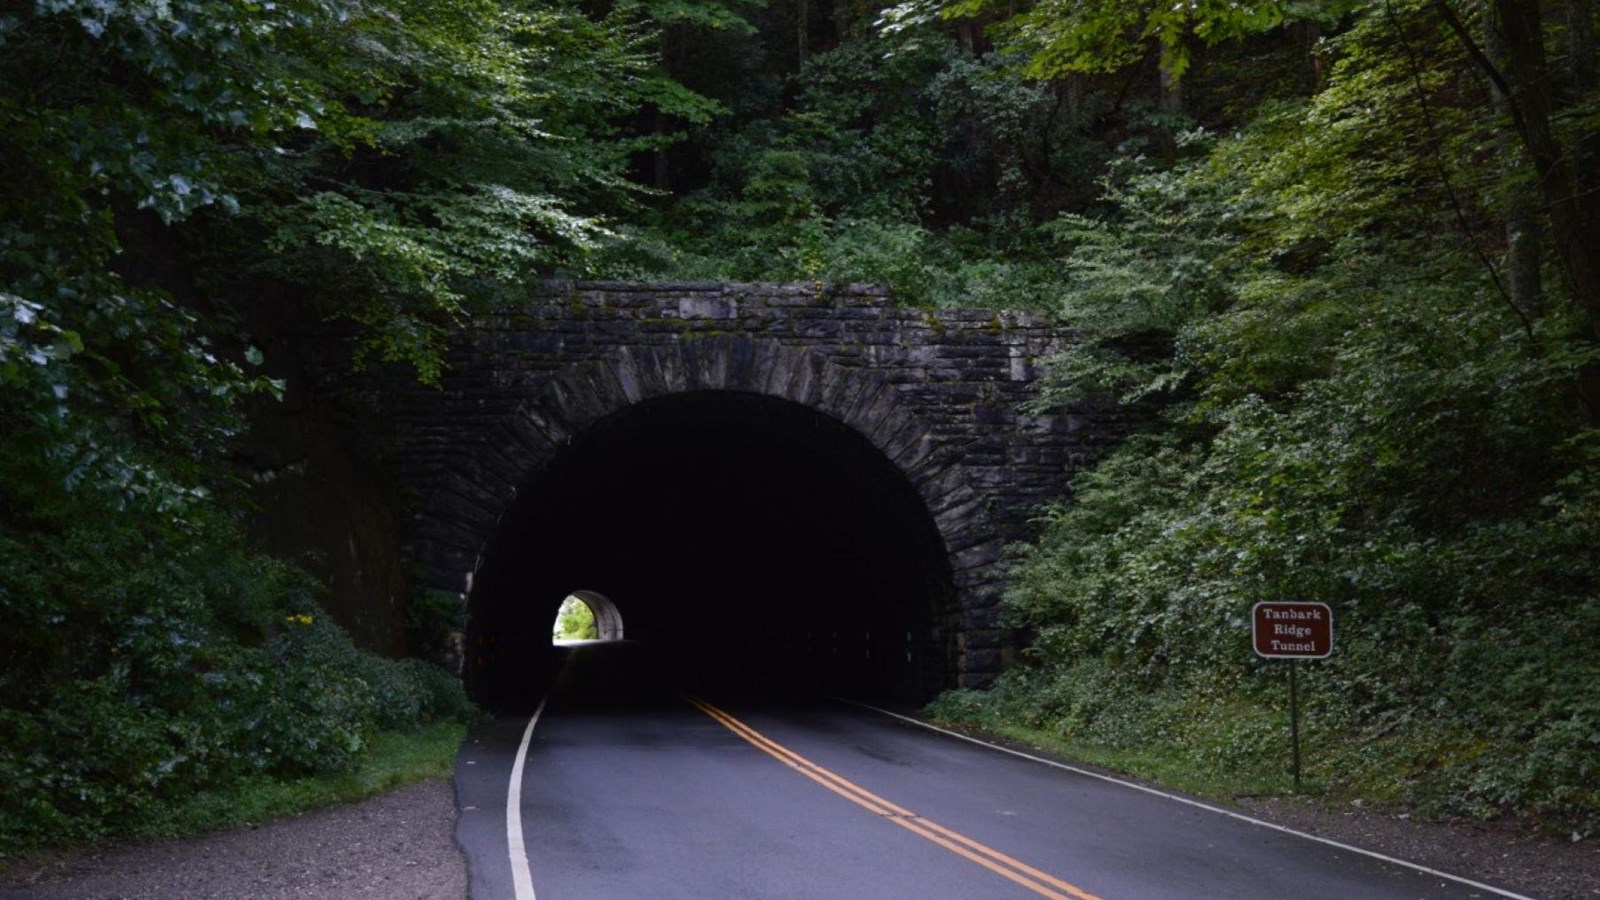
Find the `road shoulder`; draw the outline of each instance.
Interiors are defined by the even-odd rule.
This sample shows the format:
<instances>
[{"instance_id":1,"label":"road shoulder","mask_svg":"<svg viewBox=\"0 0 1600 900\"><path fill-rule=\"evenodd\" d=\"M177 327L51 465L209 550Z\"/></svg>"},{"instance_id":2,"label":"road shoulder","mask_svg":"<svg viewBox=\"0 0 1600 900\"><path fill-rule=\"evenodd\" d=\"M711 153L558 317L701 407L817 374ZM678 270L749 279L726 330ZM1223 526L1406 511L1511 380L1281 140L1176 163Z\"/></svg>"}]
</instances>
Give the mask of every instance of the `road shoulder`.
<instances>
[{"instance_id":1,"label":"road shoulder","mask_svg":"<svg viewBox=\"0 0 1600 900\"><path fill-rule=\"evenodd\" d=\"M433 780L390 791L359 802L333 807L256 826L185 839L81 852L46 863L19 863L0 883L0 899L59 900L86 897L150 898L203 897L219 900L271 900L312 897L370 897L400 900L466 897L466 862L452 839L457 812L453 787L448 780Z\"/></svg>"},{"instance_id":2,"label":"road shoulder","mask_svg":"<svg viewBox=\"0 0 1600 900\"><path fill-rule=\"evenodd\" d=\"M1600 897L1600 840L1577 840L1535 833L1526 826L1511 822L1429 821L1356 803L1338 805L1307 797L1236 797L1229 801L1190 799L1270 824L1464 878L1495 885L1544 900L1595 900ZM1099 773L1108 779L1176 795L1182 794L1164 786L1059 757L1049 750L966 726L936 726L910 711L892 712L852 702L856 706L917 724L1011 751L1053 761L1070 767Z\"/></svg>"},{"instance_id":3,"label":"road shoulder","mask_svg":"<svg viewBox=\"0 0 1600 900\"><path fill-rule=\"evenodd\" d=\"M1283 826L1480 881L1503 886L1544 900L1595 900L1600 897L1600 840L1579 841L1536 834L1508 823L1424 821L1355 804L1334 805L1310 799L1286 798L1240 798L1235 804L1243 813Z\"/></svg>"}]
</instances>

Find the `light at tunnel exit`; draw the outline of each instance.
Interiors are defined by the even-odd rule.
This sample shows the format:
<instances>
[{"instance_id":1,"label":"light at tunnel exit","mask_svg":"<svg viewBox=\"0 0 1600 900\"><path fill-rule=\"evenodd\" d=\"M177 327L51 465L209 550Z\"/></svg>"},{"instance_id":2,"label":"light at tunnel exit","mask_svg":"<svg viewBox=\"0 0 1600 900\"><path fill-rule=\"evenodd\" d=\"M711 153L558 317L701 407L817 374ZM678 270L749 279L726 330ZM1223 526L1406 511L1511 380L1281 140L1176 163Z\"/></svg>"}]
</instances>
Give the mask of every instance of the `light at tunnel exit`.
<instances>
[{"instance_id":1,"label":"light at tunnel exit","mask_svg":"<svg viewBox=\"0 0 1600 900\"><path fill-rule=\"evenodd\" d=\"M594 591L581 590L570 593L562 602L552 626L552 640L558 642L589 640L618 641L624 638L624 630L620 612L607 596Z\"/></svg>"}]
</instances>

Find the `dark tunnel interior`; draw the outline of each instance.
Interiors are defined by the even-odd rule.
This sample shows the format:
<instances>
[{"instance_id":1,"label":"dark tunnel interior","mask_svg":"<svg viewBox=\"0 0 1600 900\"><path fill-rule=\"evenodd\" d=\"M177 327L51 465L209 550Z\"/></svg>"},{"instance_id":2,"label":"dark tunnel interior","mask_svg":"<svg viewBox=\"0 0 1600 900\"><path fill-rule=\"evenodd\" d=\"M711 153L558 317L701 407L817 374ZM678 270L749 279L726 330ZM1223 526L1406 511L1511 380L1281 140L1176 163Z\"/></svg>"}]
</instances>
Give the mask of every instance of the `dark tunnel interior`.
<instances>
[{"instance_id":1,"label":"dark tunnel interior","mask_svg":"<svg viewBox=\"0 0 1600 900\"><path fill-rule=\"evenodd\" d=\"M758 394L698 391L645 401L605 419L574 439L522 488L485 552L469 598L465 676L474 699L495 710L527 707L551 675L551 624L564 597L582 589L600 593L614 603L630 639L647 644L669 676L696 690L831 692L903 702L916 702L947 686L951 678L953 589L942 542L922 500L902 473L858 432L803 405Z\"/></svg>"}]
</instances>

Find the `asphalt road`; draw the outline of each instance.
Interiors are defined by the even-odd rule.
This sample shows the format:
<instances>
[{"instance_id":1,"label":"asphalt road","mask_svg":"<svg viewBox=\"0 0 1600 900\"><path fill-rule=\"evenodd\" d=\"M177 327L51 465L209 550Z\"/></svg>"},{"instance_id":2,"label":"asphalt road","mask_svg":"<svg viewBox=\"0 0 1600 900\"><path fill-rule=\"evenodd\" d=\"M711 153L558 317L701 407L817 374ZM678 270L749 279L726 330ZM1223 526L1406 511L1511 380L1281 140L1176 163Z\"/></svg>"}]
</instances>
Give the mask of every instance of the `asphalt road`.
<instances>
[{"instance_id":1,"label":"asphalt road","mask_svg":"<svg viewBox=\"0 0 1600 900\"><path fill-rule=\"evenodd\" d=\"M755 690L683 691L681 676L660 668L635 644L573 648L531 733L527 717L500 719L471 738L458 762L458 841L467 853L474 900L680 898L1141 898L1452 898L1497 896L1485 890L1116 784L998 752L842 703L766 696ZM526 752L515 802L509 785L525 737ZM526 880L518 890L516 871L525 863ZM507 840L520 827L520 848Z\"/></svg>"}]
</instances>

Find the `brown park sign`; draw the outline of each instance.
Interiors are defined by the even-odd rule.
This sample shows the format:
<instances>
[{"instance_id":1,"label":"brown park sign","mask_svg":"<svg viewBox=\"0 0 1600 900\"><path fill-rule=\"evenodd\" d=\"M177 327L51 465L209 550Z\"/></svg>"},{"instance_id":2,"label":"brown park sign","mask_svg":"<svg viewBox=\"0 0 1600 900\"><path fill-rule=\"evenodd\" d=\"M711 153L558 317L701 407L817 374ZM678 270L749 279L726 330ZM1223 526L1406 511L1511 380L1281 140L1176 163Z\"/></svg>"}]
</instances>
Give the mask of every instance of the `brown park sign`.
<instances>
[{"instance_id":1,"label":"brown park sign","mask_svg":"<svg viewBox=\"0 0 1600 900\"><path fill-rule=\"evenodd\" d=\"M1333 620L1331 608L1323 603L1299 602L1259 602L1253 608L1252 626L1254 651L1261 657L1288 659L1321 659L1331 655L1333 647Z\"/></svg>"}]
</instances>

